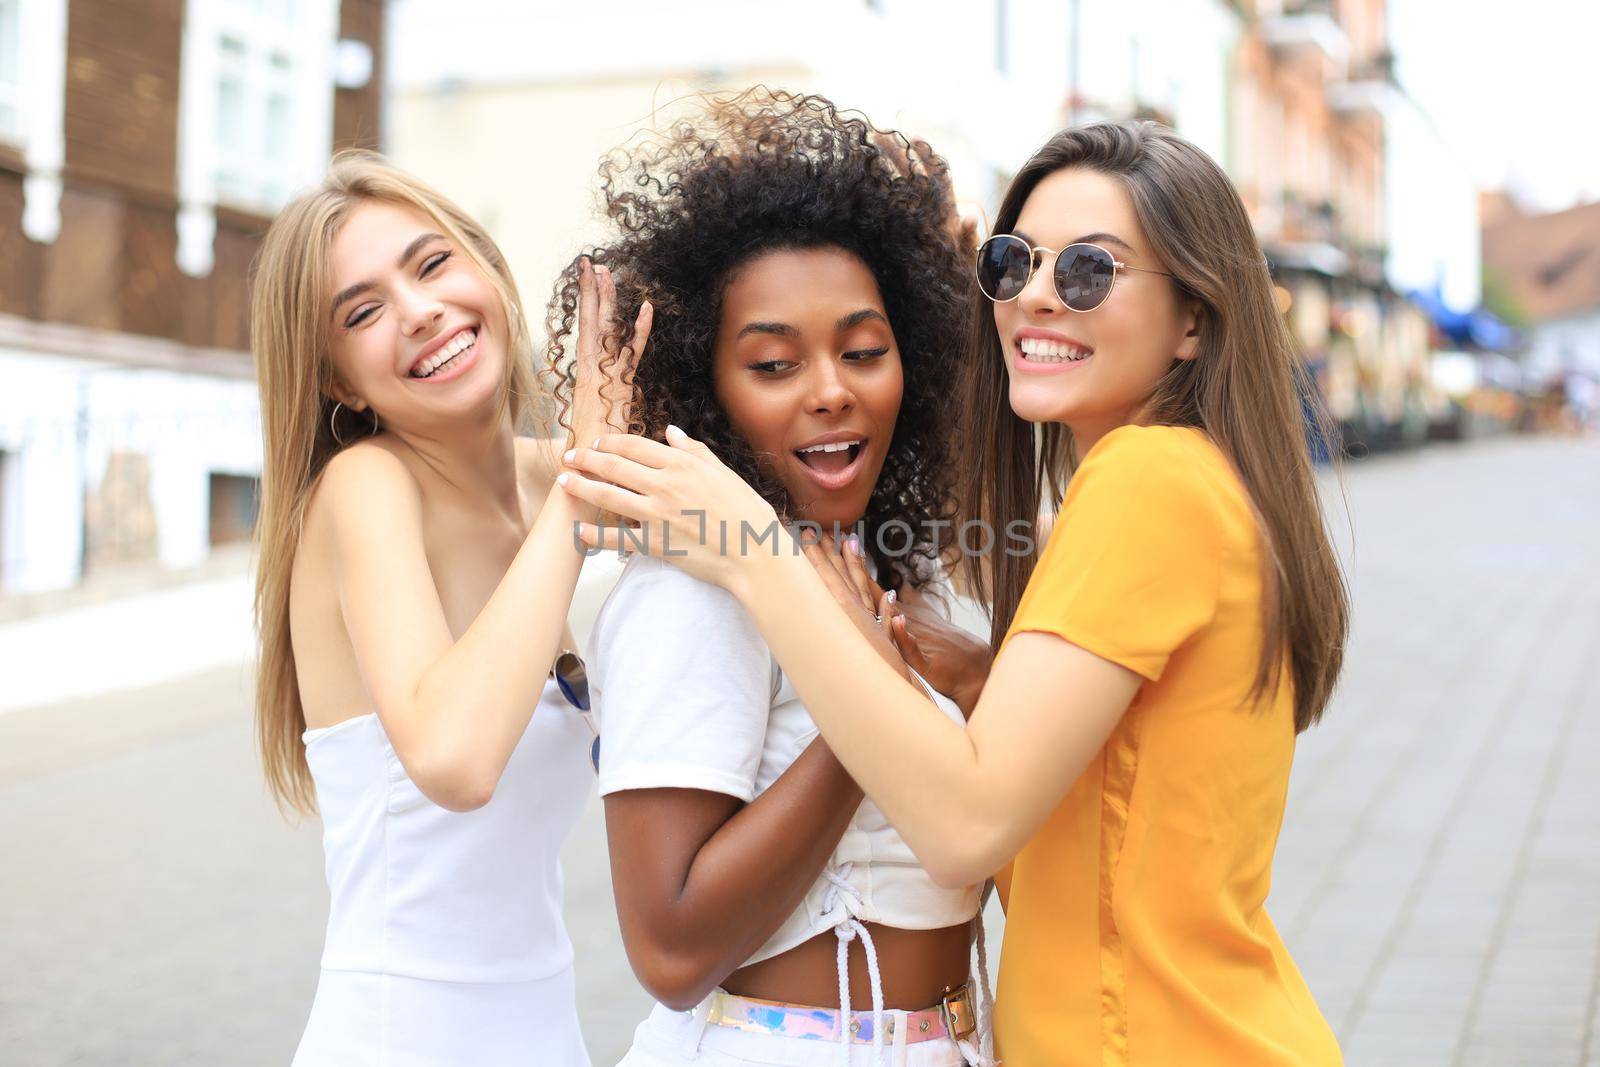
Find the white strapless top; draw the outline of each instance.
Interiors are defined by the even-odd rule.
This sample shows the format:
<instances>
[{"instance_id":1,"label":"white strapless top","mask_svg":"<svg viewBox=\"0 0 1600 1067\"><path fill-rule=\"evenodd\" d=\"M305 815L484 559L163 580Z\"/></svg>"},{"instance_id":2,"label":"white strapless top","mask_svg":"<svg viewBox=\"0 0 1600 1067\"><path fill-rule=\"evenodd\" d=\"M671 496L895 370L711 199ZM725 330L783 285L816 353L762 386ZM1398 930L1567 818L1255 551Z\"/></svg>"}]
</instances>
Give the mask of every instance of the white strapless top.
<instances>
[{"instance_id":1,"label":"white strapless top","mask_svg":"<svg viewBox=\"0 0 1600 1067\"><path fill-rule=\"evenodd\" d=\"M562 920L562 877L558 857L561 844L581 814L593 786L589 729L551 680L547 682L529 726L512 755L490 802L473 812L453 813L428 800L408 777L375 713L303 733L322 820L330 909L322 968L457 982L524 982L553 975L572 965L573 950Z\"/></svg>"}]
</instances>

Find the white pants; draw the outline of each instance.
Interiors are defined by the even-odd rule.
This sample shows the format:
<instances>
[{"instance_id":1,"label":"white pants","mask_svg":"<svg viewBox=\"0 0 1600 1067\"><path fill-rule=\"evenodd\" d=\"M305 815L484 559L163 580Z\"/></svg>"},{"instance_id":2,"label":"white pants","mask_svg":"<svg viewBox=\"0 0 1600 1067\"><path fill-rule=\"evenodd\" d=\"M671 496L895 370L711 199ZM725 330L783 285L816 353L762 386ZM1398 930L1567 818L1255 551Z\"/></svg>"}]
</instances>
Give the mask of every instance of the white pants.
<instances>
[{"instance_id":1,"label":"white pants","mask_svg":"<svg viewBox=\"0 0 1600 1067\"><path fill-rule=\"evenodd\" d=\"M705 1023L703 1010L696 1016L657 1005L637 1029L632 1047L616 1067L674 1067L687 1064L696 1067L756 1067L761 1064L788 1067L839 1067L841 1050L837 1041L753 1033ZM874 1061L872 1044L851 1044L849 1062L852 1067L962 1067L966 1062L953 1040L945 1039L906 1044L906 1011L886 1009L883 1016L895 1019L894 1038L885 1037L881 1059Z\"/></svg>"}]
</instances>

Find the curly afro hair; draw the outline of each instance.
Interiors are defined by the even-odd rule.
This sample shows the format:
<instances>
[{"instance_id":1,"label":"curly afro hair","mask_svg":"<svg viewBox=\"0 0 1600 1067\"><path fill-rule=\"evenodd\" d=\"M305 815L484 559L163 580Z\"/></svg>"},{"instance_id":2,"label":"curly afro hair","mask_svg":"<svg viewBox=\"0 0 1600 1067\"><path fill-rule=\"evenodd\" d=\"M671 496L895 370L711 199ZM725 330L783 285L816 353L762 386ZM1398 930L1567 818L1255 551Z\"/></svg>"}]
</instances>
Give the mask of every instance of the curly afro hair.
<instances>
[{"instance_id":1,"label":"curly afro hair","mask_svg":"<svg viewBox=\"0 0 1600 1067\"><path fill-rule=\"evenodd\" d=\"M634 318L644 298L655 306L648 350L637 371L631 432L659 438L670 422L705 443L785 516L792 514L791 502L769 466L734 430L713 389L713 357L725 290L738 268L769 252L836 246L860 258L875 278L899 349L905 385L896 429L865 515L863 544L886 587L921 586L933 576L955 512L953 444L956 369L970 311L970 277L958 243L955 205L945 163L926 143L874 127L859 113L843 112L825 98L761 88L728 97L706 97L703 111L613 152L600 164L601 196L616 239L586 252L595 264L609 267L617 283L616 320L608 326L630 345ZM554 375L561 423L567 427L574 384L571 364L563 358L577 316L579 256L560 276L547 315L549 371Z\"/></svg>"}]
</instances>

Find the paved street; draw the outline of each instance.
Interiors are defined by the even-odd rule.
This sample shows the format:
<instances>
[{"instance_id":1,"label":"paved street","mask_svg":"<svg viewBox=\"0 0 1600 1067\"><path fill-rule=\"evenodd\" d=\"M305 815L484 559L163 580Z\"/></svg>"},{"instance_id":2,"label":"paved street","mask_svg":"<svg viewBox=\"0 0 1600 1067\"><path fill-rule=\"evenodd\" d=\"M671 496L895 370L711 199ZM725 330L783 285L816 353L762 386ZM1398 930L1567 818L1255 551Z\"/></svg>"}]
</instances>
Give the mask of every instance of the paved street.
<instances>
[{"instance_id":1,"label":"paved street","mask_svg":"<svg viewBox=\"0 0 1600 1067\"><path fill-rule=\"evenodd\" d=\"M1600 442L1514 439L1380 459L1347 469L1348 524L1332 487L1340 538L1349 547L1357 614L1344 684L1326 723L1302 738L1280 849L1271 912L1341 1039L1350 1065L1600 1066L1600 636ZM105 696L0 714L0 1065L285 1065L311 1002L326 904L316 826L288 827L265 799L252 751L245 670L231 667ZM616 934L598 807L593 804L567 849L569 923L578 947L581 1010L595 1064L613 1064L648 1002L631 977Z\"/></svg>"}]
</instances>

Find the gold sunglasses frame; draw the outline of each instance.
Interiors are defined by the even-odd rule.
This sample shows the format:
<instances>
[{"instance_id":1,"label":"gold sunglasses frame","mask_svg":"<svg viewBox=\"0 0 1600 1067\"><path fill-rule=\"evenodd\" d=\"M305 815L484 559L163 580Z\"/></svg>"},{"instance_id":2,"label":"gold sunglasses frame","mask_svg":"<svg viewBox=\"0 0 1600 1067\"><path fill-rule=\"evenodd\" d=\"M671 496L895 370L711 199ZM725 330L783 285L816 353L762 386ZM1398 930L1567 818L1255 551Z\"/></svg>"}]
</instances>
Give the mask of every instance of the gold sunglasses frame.
<instances>
[{"instance_id":1,"label":"gold sunglasses frame","mask_svg":"<svg viewBox=\"0 0 1600 1067\"><path fill-rule=\"evenodd\" d=\"M1019 298L1030 282L1035 271L1043 267L1043 258L1039 259L1039 268L1034 265L1036 253L1049 253L1058 259L1061 253L1074 247L1088 247L1104 253L1113 265L1112 277L1102 297L1093 307L1082 309L1072 307L1062 295L1056 280L1054 267L1051 271L1051 288L1058 301L1066 310L1078 313L1087 313L1098 309L1109 299L1120 271L1126 270L1159 275L1174 278L1171 273L1132 266L1121 261L1105 247L1091 242L1075 242L1058 250L1032 245L1022 238L1012 234L994 234L984 240L979 246L973 267L974 277L983 295L993 303L1009 303ZM990 295L984 288L979 272L979 265L982 261L984 247L998 239L1021 242L1029 251L1029 271L1016 295L1002 300Z\"/></svg>"}]
</instances>

